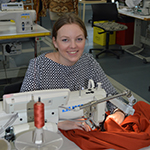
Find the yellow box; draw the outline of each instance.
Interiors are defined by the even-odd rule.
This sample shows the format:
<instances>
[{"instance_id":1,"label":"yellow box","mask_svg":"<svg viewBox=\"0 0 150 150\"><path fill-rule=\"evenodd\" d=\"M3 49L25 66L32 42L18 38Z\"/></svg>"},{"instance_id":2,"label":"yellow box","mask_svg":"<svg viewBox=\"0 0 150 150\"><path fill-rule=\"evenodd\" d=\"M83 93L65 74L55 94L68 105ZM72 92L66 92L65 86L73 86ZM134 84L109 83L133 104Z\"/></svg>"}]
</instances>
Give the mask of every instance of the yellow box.
<instances>
[{"instance_id":1,"label":"yellow box","mask_svg":"<svg viewBox=\"0 0 150 150\"><path fill-rule=\"evenodd\" d=\"M106 44L106 33L98 34L99 32L103 32L104 30L97 27L93 27L93 42L102 46L105 46ZM116 32L113 32L113 34L110 34L109 41L109 45L114 45L116 42ZM100 23L105 22L107 21L98 21L94 23Z\"/></svg>"}]
</instances>

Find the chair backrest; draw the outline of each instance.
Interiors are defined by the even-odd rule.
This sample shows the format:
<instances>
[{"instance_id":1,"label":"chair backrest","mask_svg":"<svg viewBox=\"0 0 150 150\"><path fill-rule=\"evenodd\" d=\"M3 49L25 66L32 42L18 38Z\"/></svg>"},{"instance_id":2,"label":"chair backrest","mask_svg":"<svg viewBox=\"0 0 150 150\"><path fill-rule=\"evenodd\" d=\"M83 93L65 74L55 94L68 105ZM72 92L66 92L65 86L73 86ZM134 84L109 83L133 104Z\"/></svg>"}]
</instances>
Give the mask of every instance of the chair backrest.
<instances>
[{"instance_id":1,"label":"chair backrest","mask_svg":"<svg viewBox=\"0 0 150 150\"><path fill-rule=\"evenodd\" d=\"M92 12L93 12L92 16L92 20L93 22L96 21L108 20L109 21L115 20L115 22L118 18L118 12L117 7L115 3L101 3L99 4L91 4L92 8Z\"/></svg>"}]
</instances>

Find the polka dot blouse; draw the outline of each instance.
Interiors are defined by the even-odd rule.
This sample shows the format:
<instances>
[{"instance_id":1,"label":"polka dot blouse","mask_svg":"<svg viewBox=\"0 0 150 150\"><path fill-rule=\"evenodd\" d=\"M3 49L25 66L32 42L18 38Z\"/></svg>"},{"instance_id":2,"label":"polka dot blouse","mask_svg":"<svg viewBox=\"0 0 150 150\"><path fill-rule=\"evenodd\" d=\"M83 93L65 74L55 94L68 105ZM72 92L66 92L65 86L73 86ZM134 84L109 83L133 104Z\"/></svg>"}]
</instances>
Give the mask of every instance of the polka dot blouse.
<instances>
[{"instance_id":1,"label":"polka dot blouse","mask_svg":"<svg viewBox=\"0 0 150 150\"><path fill-rule=\"evenodd\" d=\"M87 53L83 53L80 59L72 66L65 66L57 63L50 59L46 57L45 58L46 53L43 53L43 54L31 60L30 61L24 80L21 88L21 92L37 90L52 89L59 89L68 88L72 91L74 91L79 90L82 86L85 90L86 89L88 85L88 80L91 79L96 83L101 82L102 86L108 94L115 94L116 92L115 88L112 85L106 76L103 70L99 64L93 57L92 55Z\"/></svg>"}]
</instances>

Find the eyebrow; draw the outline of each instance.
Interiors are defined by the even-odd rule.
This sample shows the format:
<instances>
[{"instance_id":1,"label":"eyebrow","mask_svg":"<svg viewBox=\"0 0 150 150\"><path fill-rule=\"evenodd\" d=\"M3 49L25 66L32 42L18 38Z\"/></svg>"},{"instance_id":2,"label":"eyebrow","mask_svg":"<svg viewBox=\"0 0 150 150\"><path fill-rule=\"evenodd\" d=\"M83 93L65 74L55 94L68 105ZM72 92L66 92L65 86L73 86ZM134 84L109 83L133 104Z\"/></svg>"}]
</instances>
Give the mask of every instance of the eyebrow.
<instances>
[{"instance_id":1,"label":"eyebrow","mask_svg":"<svg viewBox=\"0 0 150 150\"><path fill-rule=\"evenodd\" d=\"M68 38L70 36L68 36L62 35L64 36L60 36L60 38ZM85 36L81 34L76 37L84 36L83 37Z\"/></svg>"}]
</instances>

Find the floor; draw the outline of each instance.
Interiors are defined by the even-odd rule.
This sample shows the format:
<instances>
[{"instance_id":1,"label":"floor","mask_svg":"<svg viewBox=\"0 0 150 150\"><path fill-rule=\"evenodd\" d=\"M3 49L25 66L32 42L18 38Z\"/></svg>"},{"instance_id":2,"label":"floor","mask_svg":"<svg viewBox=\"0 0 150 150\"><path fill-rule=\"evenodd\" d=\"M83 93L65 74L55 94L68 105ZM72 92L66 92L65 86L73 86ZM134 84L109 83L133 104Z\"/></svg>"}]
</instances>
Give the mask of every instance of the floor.
<instances>
[{"instance_id":1,"label":"floor","mask_svg":"<svg viewBox=\"0 0 150 150\"><path fill-rule=\"evenodd\" d=\"M120 59L117 59L116 57L111 54L104 54L100 56L97 60L100 64L108 76L125 87L129 89L138 95L145 100L149 102L150 102L150 63L144 64L141 59L137 58L130 54L125 52L125 53L121 55ZM87 9L86 11L85 24L87 28L88 34L88 39L86 43L85 50L88 54L90 48L97 47L101 47L100 45L93 43L93 29L89 23L88 22L88 21L91 17L92 11L91 13L91 9ZM28 54L24 54L23 57L19 56L16 57L16 63L24 65L28 65L29 61L33 56L33 53L29 52ZM10 79L4 80L0 80L0 98L2 99L4 85L15 82L24 78L22 77L19 78ZM50 30L51 32L51 28L53 24L53 23L49 18L49 16L47 12L47 16L42 18L42 26ZM23 47L27 47L32 44L28 42L29 43L24 44L25 46ZM40 43L42 47L46 47L44 43ZM95 58L96 51L92 53ZM150 49L147 45L146 50L147 51ZM50 51L53 48L49 48ZM23 59L24 61L21 60Z\"/></svg>"}]
</instances>

